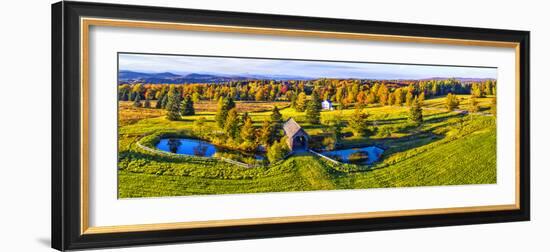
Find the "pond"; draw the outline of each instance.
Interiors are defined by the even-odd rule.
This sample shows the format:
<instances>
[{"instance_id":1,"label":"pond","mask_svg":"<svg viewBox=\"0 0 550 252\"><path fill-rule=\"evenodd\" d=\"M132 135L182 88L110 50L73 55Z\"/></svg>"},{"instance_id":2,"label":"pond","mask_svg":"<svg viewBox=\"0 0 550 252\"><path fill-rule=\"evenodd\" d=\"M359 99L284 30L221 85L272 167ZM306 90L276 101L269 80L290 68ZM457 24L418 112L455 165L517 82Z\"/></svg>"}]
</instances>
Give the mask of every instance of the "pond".
<instances>
[{"instance_id":1,"label":"pond","mask_svg":"<svg viewBox=\"0 0 550 252\"><path fill-rule=\"evenodd\" d=\"M216 146L208 142L202 140L187 138L163 138L157 143L156 148L163 151L178 154L183 154L192 156L205 157L209 157L220 156L232 159L243 162L247 159L264 160L265 158L263 155L250 153L245 153L234 151L229 150Z\"/></svg>"},{"instance_id":2,"label":"pond","mask_svg":"<svg viewBox=\"0 0 550 252\"><path fill-rule=\"evenodd\" d=\"M322 154L335 159L342 162L346 163L361 164L372 164L380 159L384 151L383 149L375 146L367 146L369 147L355 148L338 150L322 152Z\"/></svg>"}]
</instances>

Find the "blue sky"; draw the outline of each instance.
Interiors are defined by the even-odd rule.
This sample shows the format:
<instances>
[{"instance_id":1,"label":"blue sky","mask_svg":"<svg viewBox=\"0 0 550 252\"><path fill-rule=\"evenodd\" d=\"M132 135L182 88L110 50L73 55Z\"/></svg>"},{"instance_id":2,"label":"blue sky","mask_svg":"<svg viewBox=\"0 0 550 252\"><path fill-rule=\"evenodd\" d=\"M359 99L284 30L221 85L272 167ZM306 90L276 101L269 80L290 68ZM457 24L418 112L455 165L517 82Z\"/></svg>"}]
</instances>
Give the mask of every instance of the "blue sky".
<instances>
[{"instance_id":1,"label":"blue sky","mask_svg":"<svg viewBox=\"0 0 550 252\"><path fill-rule=\"evenodd\" d=\"M410 65L369 63L326 62L316 61L285 60L265 59L233 58L190 56L155 55L137 54L121 54L119 56L119 70L125 70L149 73L171 72L177 74L204 73L222 75L250 75L273 76L295 76L311 78L350 78L373 79L417 79L437 77L449 78L453 77L470 78L497 78L497 68L491 68L442 66Z\"/></svg>"}]
</instances>

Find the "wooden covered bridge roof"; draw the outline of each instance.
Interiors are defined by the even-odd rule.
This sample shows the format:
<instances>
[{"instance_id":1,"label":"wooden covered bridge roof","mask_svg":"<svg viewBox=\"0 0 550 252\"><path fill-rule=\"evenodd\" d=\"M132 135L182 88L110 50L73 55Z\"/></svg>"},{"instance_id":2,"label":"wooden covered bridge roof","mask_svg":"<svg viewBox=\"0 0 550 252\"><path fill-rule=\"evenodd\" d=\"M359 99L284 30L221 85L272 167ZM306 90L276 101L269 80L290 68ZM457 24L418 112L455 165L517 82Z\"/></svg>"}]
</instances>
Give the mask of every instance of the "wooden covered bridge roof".
<instances>
[{"instance_id":1,"label":"wooden covered bridge roof","mask_svg":"<svg viewBox=\"0 0 550 252\"><path fill-rule=\"evenodd\" d=\"M291 138L301 131L305 134L308 135L305 132L297 122L292 118L290 118L284 123L283 128L284 131L286 135L290 138Z\"/></svg>"}]
</instances>

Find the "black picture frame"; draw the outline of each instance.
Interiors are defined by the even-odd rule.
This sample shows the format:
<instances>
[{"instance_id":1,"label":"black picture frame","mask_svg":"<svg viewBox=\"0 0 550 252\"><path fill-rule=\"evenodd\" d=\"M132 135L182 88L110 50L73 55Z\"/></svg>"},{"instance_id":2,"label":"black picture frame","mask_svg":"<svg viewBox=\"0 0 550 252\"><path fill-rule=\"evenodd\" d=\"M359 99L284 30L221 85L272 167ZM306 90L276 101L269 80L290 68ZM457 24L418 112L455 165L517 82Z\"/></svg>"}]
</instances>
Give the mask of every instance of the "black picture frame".
<instances>
[{"instance_id":1,"label":"black picture frame","mask_svg":"<svg viewBox=\"0 0 550 252\"><path fill-rule=\"evenodd\" d=\"M141 6L94 3L66 2L52 4L52 165L52 217L52 247L59 250L65 250L164 243L244 239L384 230L519 221L526 221L530 219L530 126L529 43L530 35L528 31L503 30L416 24L277 15ZM81 142L80 77L80 18L86 16L134 20L133 19L167 22L179 22L239 26L248 26L272 28L360 33L474 40L487 40L519 43L520 58L519 79L520 83L519 96L519 158L519 199L519 209L515 210L458 213L343 220L298 222L278 224L269 224L153 231L125 232L98 234L81 234L81 201L80 182Z\"/></svg>"}]
</instances>

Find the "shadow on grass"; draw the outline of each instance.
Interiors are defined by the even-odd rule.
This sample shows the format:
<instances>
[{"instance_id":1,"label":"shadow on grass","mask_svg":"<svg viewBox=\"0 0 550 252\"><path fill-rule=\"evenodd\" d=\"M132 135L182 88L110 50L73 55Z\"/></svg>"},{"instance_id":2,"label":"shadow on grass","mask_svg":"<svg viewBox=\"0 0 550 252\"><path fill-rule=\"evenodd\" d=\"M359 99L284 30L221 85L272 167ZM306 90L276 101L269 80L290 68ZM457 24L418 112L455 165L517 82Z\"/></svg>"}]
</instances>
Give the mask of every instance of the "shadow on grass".
<instances>
[{"instance_id":1,"label":"shadow on grass","mask_svg":"<svg viewBox=\"0 0 550 252\"><path fill-rule=\"evenodd\" d=\"M464 114L460 113L453 113L455 114L450 114L446 116L436 117L433 115L428 116L430 117L429 119L425 119L424 122L425 123L429 124L430 123L436 123L444 121L455 118L460 118L465 116ZM440 114L436 114L434 115L438 115ZM440 113L443 114L445 113Z\"/></svg>"},{"instance_id":2,"label":"shadow on grass","mask_svg":"<svg viewBox=\"0 0 550 252\"><path fill-rule=\"evenodd\" d=\"M218 161L210 158L204 158L187 156L181 155L177 156L165 155L150 153L152 154L140 152L132 150L128 150L119 152L118 159L120 161L125 159L130 161L133 160L141 160L157 162L166 163L180 163L184 162L190 164L201 164L201 165L209 163L215 163Z\"/></svg>"}]
</instances>

